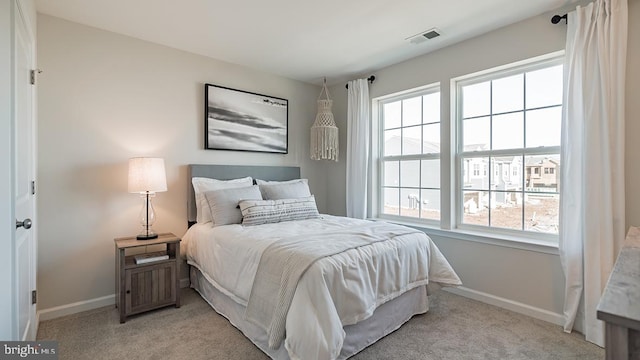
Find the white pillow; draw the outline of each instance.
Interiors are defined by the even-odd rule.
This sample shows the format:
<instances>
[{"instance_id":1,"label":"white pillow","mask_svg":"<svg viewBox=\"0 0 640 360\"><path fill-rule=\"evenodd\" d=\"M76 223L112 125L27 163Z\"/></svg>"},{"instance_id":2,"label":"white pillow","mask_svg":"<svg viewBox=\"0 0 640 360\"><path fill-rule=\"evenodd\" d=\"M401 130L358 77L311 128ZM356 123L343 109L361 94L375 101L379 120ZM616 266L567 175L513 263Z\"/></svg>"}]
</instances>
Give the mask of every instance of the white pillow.
<instances>
[{"instance_id":1,"label":"white pillow","mask_svg":"<svg viewBox=\"0 0 640 360\"><path fill-rule=\"evenodd\" d=\"M242 200L239 204L242 215L242 224L247 226L298 220L312 219L320 217L317 208L314 195L309 197L296 199L264 200Z\"/></svg>"},{"instance_id":2,"label":"white pillow","mask_svg":"<svg viewBox=\"0 0 640 360\"><path fill-rule=\"evenodd\" d=\"M192 183L194 188L197 213L197 223L204 223L211 222L212 218L209 206L204 195L205 192L210 191L232 188L247 187L253 185L253 179L250 177L241 178L229 180L221 180L199 177L192 178Z\"/></svg>"},{"instance_id":3,"label":"white pillow","mask_svg":"<svg viewBox=\"0 0 640 360\"><path fill-rule=\"evenodd\" d=\"M264 185L268 184L272 185L279 184L288 184L300 182L304 182L306 184L308 183L308 179L296 179L285 181L272 181L257 179L255 179L257 185Z\"/></svg>"},{"instance_id":4,"label":"white pillow","mask_svg":"<svg viewBox=\"0 0 640 360\"><path fill-rule=\"evenodd\" d=\"M310 190L308 184L307 179L301 179L293 181L268 183L264 184L259 184L262 195L265 200L273 200L286 199L303 198L311 196Z\"/></svg>"},{"instance_id":5,"label":"white pillow","mask_svg":"<svg viewBox=\"0 0 640 360\"><path fill-rule=\"evenodd\" d=\"M258 185L248 187L225 189L205 192L204 194L209 205L213 221L213 227L218 226L232 224L240 224L242 221L242 213L238 206L240 201L245 200L262 200Z\"/></svg>"}]
</instances>

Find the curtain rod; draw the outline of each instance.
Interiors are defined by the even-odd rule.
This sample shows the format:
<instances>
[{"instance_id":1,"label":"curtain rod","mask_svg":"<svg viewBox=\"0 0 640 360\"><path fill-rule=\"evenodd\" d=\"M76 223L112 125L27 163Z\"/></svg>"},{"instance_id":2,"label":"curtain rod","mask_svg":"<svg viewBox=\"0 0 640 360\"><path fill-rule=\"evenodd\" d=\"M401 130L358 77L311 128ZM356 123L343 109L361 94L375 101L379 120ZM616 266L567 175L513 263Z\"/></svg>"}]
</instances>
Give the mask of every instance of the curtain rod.
<instances>
[{"instance_id":1,"label":"curtain rod","mask_svg":"<svg viewBox=\"0 0 640 360\"><path fill-rule=\"evenodd\" d=\"M568 18L566 13L563 15L557 15L559 14L554 15L551 19L551 23L553 24L557 24L563 19L565 20L565 24L569 23L568 22Z\"/></svg>"},{"instance_id":2,"label":"curtain rod","mask_svg":"<svg viewBox=\"0 0 640 360\"><path fill-rule=\"evenodd\" d=\"M369 83L373 83L374 82L376 78L375 75L371 75L371 76L367 78L367 79ZM348 84L347 85L346 83L345 88L348 89Z\"/></svg>"}]
</instances>

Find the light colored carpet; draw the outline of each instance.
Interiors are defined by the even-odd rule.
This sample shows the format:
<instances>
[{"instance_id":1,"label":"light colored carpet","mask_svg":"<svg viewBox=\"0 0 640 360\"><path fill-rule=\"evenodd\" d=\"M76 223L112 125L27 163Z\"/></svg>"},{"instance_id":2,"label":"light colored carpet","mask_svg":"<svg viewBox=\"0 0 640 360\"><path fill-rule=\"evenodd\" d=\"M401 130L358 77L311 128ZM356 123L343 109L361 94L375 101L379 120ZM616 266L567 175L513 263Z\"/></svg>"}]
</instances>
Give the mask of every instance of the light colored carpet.
<instances>
[{"instance_id":1,"label":"light colored carpet","mask_svg":"<svg viewBox=\"0 0 640 360\"><path fill-rule=\"evenodd\" d=\"M587 360L604 359L604 350L585 341L580 334L564 334L561 327L449 293L441 291L430 297L430 311L426 314L415 317L399 329L350 359L357 360L402 359L440 360L445 359L552 359L563 360L576 359ZM117 310L113 307L107 307L40 323L38 340L58 340L60 359L182 359L247 360L268 358L225 319L214 311L196 292L190 289L182 289L182 308L170 307L129 318L125 324L120 324Z\"/></svg>"}]
</instances>

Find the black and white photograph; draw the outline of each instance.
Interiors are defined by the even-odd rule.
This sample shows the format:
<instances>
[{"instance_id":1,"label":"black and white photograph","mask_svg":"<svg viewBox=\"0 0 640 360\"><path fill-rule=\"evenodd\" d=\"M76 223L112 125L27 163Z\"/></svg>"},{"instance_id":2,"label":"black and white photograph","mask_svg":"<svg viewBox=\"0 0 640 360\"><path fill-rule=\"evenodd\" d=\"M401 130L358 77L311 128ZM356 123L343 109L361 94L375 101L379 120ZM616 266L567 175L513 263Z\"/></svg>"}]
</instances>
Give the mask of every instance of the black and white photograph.
<instances>
[{"instance_id":1,"label":"black and white photograph","mask_svg":"<svg viewBox=\"0 0 640 360\"><path fill-rule=\"evenodd\" d=\"M215 150L228 150L279 153L286 154L288 142L287 134L288 120L288 100L280 98L209 84L205 84L205 148Z\"/></svg>"}]
</instances>

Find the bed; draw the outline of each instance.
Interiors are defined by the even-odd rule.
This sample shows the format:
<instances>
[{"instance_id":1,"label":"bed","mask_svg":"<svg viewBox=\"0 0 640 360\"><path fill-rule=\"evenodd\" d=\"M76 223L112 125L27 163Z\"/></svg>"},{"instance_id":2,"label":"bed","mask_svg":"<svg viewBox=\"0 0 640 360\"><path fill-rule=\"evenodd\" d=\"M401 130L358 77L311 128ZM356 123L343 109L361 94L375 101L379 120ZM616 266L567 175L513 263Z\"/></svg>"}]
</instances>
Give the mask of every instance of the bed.
<instances>
[{"instance_id":1,"label":"bed","mask_svg":"<svg viewBox=\"0 0 640 360\"><path fill-rule=\"evenodd\" d=\"M454 286L462 283L433 242L423 233L410 228L390 224L317 214L312 196L295 196L301 191L300 169L296 167L189 165L190 179L197 179L189 186L188 214L190 227L183 239L192 287L219 313L224 316L260 349L273 359L346 359L400 327L413 316L428 311L427 286ZM205 192L210 213L216 226L201 217L206 204L202 202L202 191L193 191L197 180L245 182L247 178L264 180L261 186L244 186L239 183L232 189ZM292 221L265 220L262 206L287 206L296 205ZM225 201L237 209L229 219L221 217L219 209ZM273 188L297 199L262 200L266 197L274 199ZM239 224L236 215L241 209L245 225ZM281 212L266 211L273 216L289 216Z\"/></svg>"}]
</instances>

